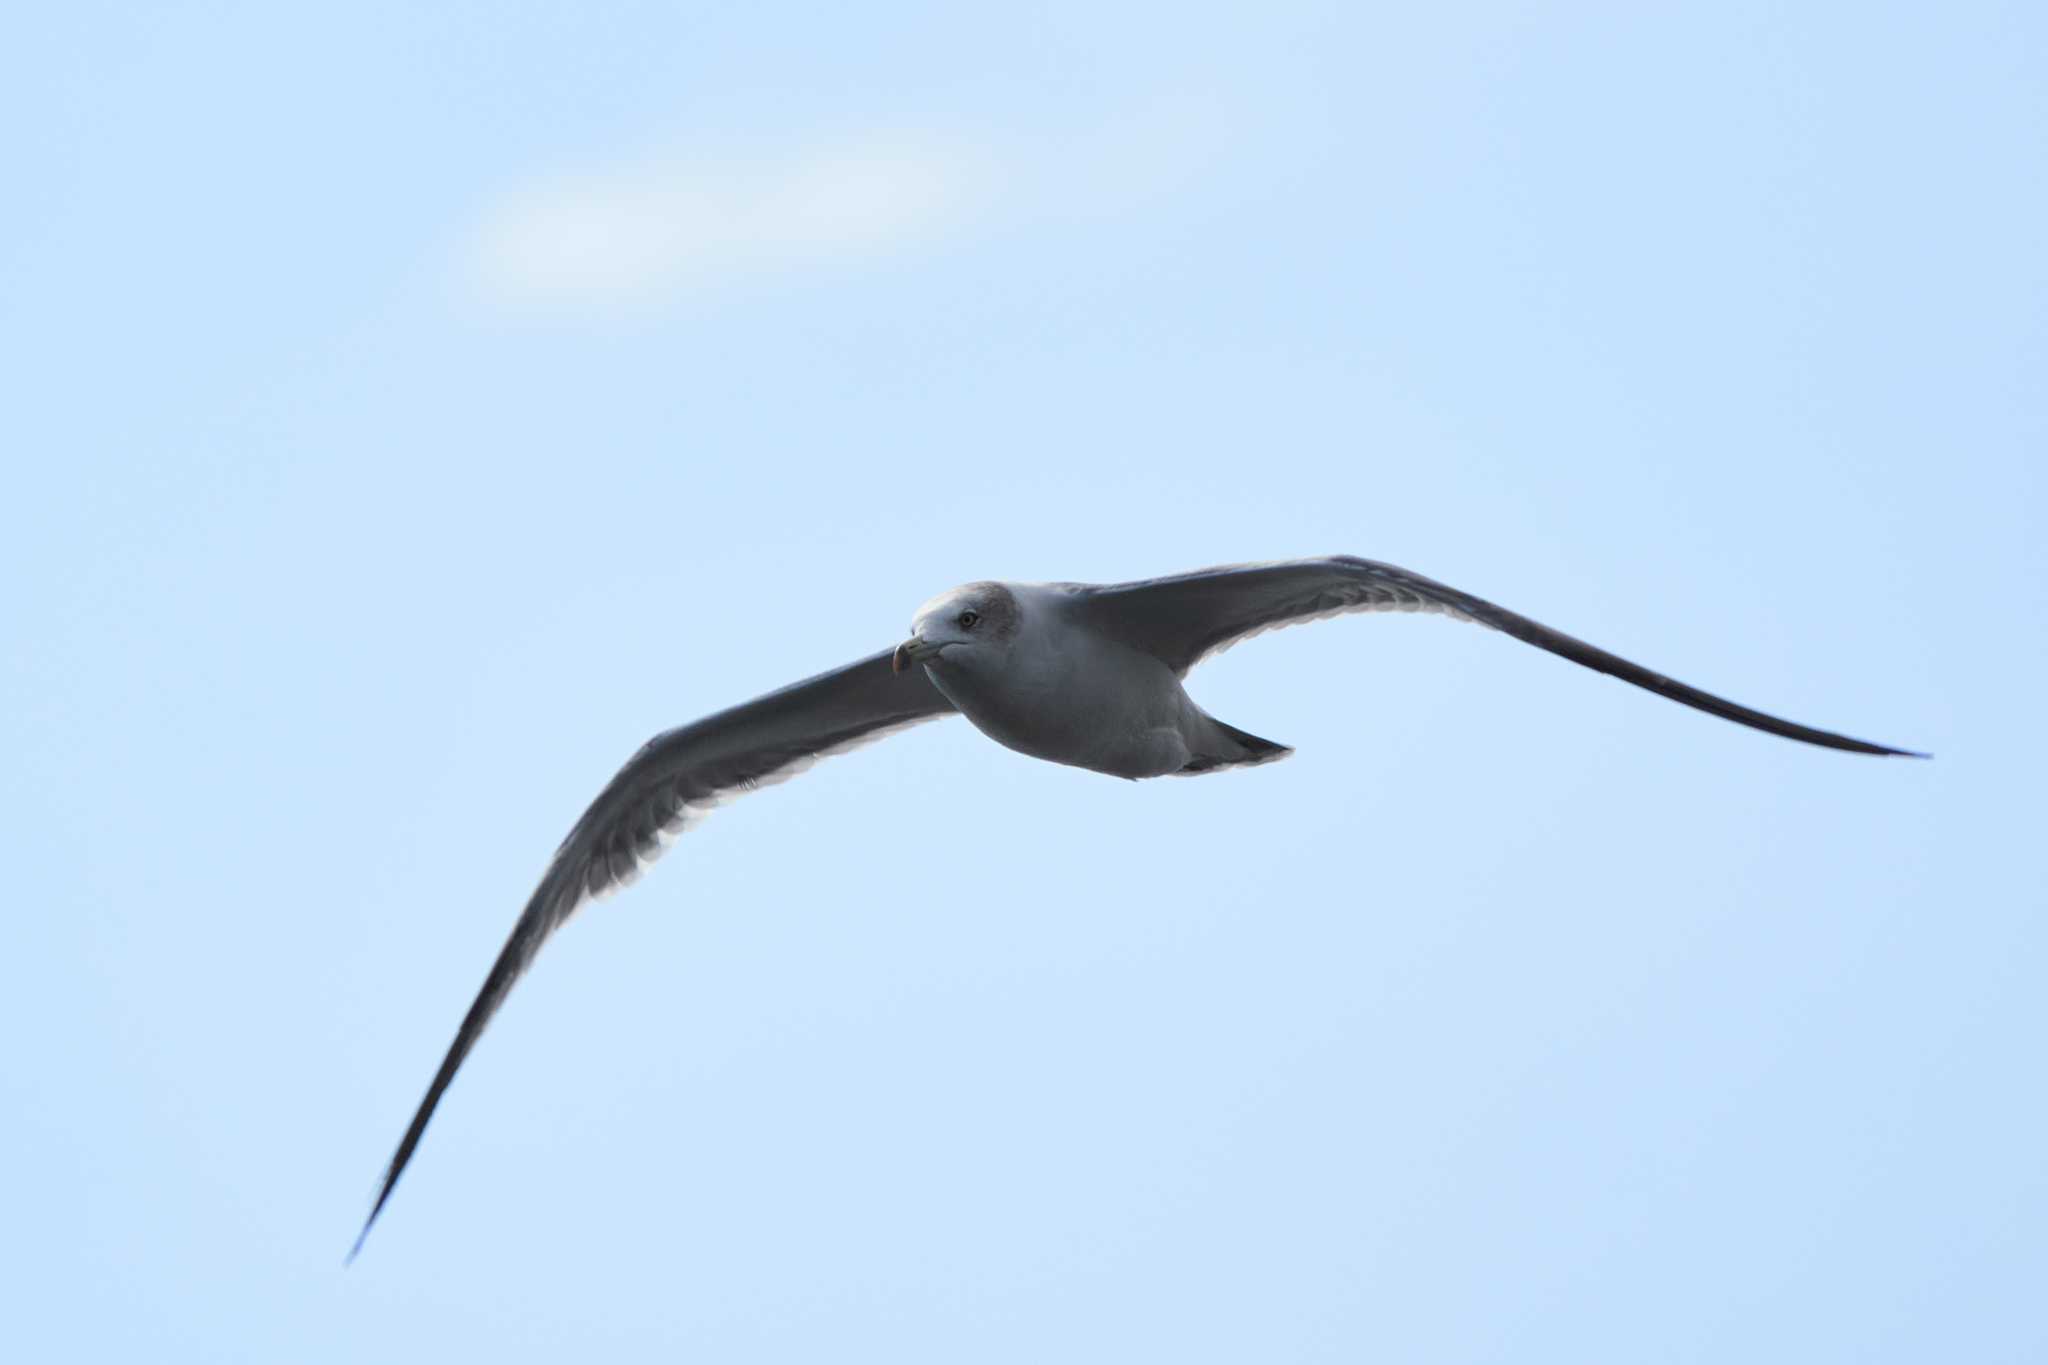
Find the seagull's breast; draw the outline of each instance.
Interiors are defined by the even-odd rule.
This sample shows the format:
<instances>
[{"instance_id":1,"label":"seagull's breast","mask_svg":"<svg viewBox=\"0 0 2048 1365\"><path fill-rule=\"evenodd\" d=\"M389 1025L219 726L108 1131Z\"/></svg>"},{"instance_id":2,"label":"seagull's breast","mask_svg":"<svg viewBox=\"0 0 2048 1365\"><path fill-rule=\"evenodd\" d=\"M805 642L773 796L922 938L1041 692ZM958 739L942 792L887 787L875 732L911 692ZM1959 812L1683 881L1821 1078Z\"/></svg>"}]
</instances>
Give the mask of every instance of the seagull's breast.
<instances>
[{"instance_id":1,"label":"seagull's breast","mask_svg":"<svg viewBox=\"0 0 2048 1365\"><path fill-rule=\"evenodd\" d=\"M1191 713L1198 715L1170 668L1155 658L1060 618L1054 611L1033 612L1007 651L969 666L953 666L942 659L927 667L932 681L975 727L999 744L1037 758L1129 778L1151 777L1179 770L1191 756L1185 736Z\"/></svg>"}]
</instances>

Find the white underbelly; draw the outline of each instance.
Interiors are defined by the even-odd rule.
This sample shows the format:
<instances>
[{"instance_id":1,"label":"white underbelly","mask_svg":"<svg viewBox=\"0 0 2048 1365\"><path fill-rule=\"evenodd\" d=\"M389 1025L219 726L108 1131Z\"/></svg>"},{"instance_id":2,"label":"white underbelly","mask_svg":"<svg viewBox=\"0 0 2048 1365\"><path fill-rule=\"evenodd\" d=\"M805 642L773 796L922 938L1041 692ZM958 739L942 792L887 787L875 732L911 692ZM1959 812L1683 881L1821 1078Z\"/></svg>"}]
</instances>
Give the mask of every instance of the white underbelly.
<instances>
[{"instance_id":1,"label":"white underbelly","mask_svg":"<svg viewBox=\"0 0 2048 1365\"><path fill-rule=\"evenodd\" d=\"M979 731L1004 746L1036 758L1128 778L1145 778L1177 772L1192 756L1183 731L1190 705L1172 674L1161 666L1155 679L1135 669L1075 669L1037 680L1002 680L990 687L978 679L931 672L932 681Z\"/></svg>"}]
</instances>

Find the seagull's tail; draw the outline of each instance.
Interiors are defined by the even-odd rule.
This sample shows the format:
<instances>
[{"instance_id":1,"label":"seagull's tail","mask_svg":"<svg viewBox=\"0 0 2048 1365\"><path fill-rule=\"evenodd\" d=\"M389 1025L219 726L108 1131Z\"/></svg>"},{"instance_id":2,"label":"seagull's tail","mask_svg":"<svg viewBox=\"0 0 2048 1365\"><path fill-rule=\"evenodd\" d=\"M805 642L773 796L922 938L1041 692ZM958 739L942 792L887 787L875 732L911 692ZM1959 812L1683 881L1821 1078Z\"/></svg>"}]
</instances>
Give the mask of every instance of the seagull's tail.
<instances>
[{"instance_id":1,"label":"seagull's tail","mask_svg":"<svg viewBox=\"0 0 2048 1365\"><path fill-rule=\"evenodd\" d=\"M1199 752L1175 775L1197 775L1236 767L1253 766L1285 758L1294 752L1292 747L1258 737L1219 721L1212 717L1206 717L1215 734L1216 743L1203 746L1216 752Z\"/></svg>"}]
</instances>

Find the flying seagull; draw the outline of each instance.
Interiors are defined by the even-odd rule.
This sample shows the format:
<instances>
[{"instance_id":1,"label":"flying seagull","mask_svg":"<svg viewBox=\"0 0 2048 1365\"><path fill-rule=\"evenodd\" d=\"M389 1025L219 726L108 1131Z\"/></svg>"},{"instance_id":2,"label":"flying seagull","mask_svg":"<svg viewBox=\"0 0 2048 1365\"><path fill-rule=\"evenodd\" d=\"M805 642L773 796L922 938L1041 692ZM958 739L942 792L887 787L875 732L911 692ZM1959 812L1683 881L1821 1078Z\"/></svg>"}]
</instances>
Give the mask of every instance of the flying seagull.
<instances>
[{"instance_id":1,"label":"flying seagull","mask_svg":"<svg viewBox=\"0 0 2048 1365\"><path fill-rule=\"evenodd\" d=\"M1473 622L1710 714L1805 743L1857 753L1927 757L1787 721L1701 691L1457 589L1389 564L1346 556L1221 567L1117 585L975 582L936 597L919 609L904 643L657 736L640 748L598 795L556 851L468 1012L392 1158L351 1259L383 1209L456 1072L544 941L586 900L631 883L695 817L728 799L785 779L825 757L956 711L995 742L1033 757L1129 779L1200 774L1272 762L1293 751L1208 716L1184 691L1181 680L1201 660L1263 631L1360 611L1422 611Z\"/></svg>"}]
</instances>

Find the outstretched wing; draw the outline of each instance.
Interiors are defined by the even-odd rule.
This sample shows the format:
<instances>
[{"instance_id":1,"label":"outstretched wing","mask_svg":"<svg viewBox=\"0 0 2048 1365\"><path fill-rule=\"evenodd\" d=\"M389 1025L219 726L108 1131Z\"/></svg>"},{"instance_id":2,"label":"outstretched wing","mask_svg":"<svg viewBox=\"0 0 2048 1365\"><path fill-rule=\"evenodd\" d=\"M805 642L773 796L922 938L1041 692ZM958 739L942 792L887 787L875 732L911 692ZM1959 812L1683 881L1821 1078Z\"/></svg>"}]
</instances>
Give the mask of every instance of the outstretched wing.
<instances>
[{"instance_id":1,"label":"outstretched wing","mask_svg":"<svg viewBox=\"0 0 2048 1365\"><path fill-rule=\"evenodd\" d=\"M1926 756L1794 723L1701 691L1477 597L1393 565L1347 556L1221 567L1178 576L1080 589L1074 607L1095 629L1154 655L1183 675L1204 658L1263 631L1358 611L1430 611L1492 627L1520 640L1681 703L1747 726L1808 743L1853 752L1921 757Z\"/></svg>"},{"instance_id":2,"label":"outstretched wing","mask_svg":"<svg viewBox=\"0 0 2048 1365\"><path fill-rule=\"evenodd\" d=\"M636 752L587 809L557 850L464 1019L386 1171L378 1196L350 1255L359 1249L409 1161L440 1099L471 1049L545 940L587 900L632 882L694 818L726 800L794 775L820 759L954 711L921 670L893 674L888 651L884 651L657 736Z\"/></svg>"}]
</instances>

